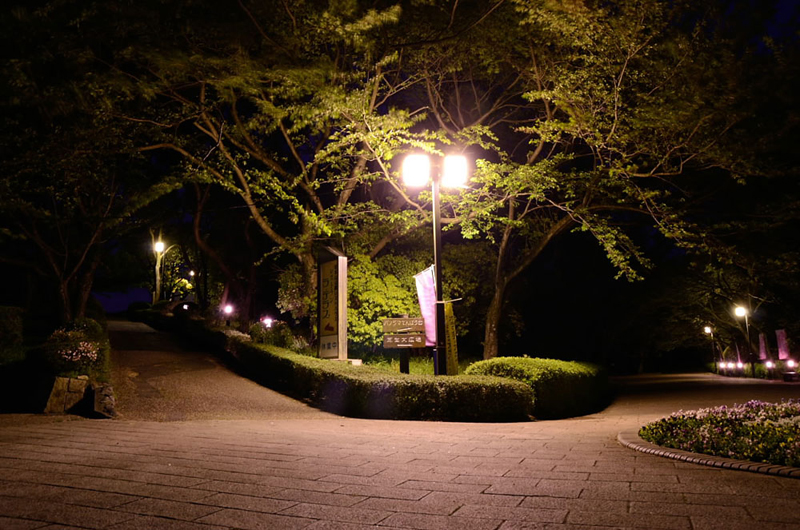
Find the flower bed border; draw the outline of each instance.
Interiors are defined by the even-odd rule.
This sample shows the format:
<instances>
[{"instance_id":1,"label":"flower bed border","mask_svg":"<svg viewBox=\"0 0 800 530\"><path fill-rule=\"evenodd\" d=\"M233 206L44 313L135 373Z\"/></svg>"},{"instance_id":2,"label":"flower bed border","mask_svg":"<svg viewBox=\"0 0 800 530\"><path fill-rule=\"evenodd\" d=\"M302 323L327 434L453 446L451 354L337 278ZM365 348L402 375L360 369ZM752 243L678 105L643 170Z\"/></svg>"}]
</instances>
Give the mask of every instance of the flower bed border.
<instances>
[{"instance_id":1,"label":"flower bed border","mask_svg":"<svg viewBox=\"0 0 800 530\"><path fill-rule=\"evenodd\" d=\"M764 463L753 462L703 454L659 446L642 439L637 433L623 432L617 435L618 442L625 447L645 453L678 460L686 462L720 468L745 471L763 474L793 478L800 478L800 468Z\"/></svg>"}]
</instances>

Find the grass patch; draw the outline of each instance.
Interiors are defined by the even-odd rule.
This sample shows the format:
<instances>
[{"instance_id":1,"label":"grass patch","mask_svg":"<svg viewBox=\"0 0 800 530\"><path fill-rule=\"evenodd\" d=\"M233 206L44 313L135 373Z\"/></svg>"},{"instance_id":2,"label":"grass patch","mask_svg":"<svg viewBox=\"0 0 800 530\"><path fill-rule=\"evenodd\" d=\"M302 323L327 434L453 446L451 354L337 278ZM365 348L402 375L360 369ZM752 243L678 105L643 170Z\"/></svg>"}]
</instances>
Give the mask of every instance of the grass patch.
<instances>
[{"instance_id":1,"label":"grass patch","mask_svg":"<svg viewBox=\"0 0 800 530\"><path fill-rule=\"evenodd\" d=\"M651 423L641 428L639 434L643 439L660 446L716 456L795 467L800 466L800 400L795 399L777 403L751 401L731 407L725 406L688 411L680 411L660 420Z\"/></svg>"}]
</instances>

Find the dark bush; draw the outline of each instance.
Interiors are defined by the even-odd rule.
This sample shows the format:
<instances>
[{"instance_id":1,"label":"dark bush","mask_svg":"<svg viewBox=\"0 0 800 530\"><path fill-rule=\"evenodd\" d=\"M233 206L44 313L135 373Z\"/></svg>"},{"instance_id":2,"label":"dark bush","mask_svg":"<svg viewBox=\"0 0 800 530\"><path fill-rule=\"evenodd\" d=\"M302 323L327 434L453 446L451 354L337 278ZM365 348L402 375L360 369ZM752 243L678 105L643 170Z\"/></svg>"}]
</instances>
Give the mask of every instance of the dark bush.
<instances>
[{"instance_id":1,"label":"dark bush","mask_svg":"<svg viewBox=\"0 0 800 530\"><path fill-rule=\"evenodd\" d=\"M24 360L25 356L25 350L23 342L23 320L22 316L23 312L22 308L5 306L0 306L0 366L3 366Z\"/></svg>"},{"instance_id":2,"label":"dark bush","mask_svg":"<svg viewBox=\"0 0 800 530\"><path fill-rule=\"evenodd\" d=\"M564 361L548 359L510 357L502 357L475 363L468 368L465 373L476 375L490 375L515 379L529 386L533 392L533 416L544 419L571 417L586 414L600 410L608 404L609 388L607 373L603 368L589 363Z\"/></svg>"},{"instance_id":3,"label":"dark bush","mask_svg":"<svg viewBox=\"0 0 800 530\"><path fill-rule=\"evenodd\" d=\"M43 346L43 350L46 367L53 375L71 377L79 375L88 375L92 380L103 381L108 381L110 377L110 344L106 333L98 322L92 319L86 318L75 320L56 330L52 333Z\"/></svg>"},{"instance_id":4,"label":"dark bush","mask_svg":"<svg viewBox=\"0 0 800 530\"><path fill-rule=\"evenodd\" d=\"M291 330L287 323L280 321L273 321L269 328L261 322L254 323L250 328L249 333L253 341L257 343L271 345L286 348L294 349L295 343L295 339Z\"/></svg>"},{"instance_id":5,"label":"dark bush","mask_svg":"<svg viewBox=\"0 0 800 530\"><path fill-rule=\"evenodd\" d=\"M151 304L147 302L143 301L137 301L130 304L127 309L128 312L133 312L138 311L147 310L151 308Z\"/></svg>"}]
</instances>

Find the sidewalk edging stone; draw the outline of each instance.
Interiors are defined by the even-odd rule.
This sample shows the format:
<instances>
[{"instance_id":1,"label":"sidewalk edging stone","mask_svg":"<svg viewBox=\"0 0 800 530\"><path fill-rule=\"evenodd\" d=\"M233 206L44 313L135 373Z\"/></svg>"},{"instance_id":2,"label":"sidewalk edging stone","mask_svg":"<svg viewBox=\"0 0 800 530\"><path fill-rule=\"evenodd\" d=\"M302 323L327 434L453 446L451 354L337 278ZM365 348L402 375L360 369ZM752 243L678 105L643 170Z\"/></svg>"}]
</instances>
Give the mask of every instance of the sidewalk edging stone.
<instances>
[{"instance_id":1,"label":"sidewalk edging stone","mask_svg":"<svg viewBox=\"0 0 800 530\"><path fill-rule=\"evenodd\" d=\"M622 432L617 435L618 442L625 447L645 453L678 460L686 462L714 467L744 471L793 478L800 478L800 468L740 460L696 453L659 446L642 439L637 433Z\"/></svg>"}]
</instances>

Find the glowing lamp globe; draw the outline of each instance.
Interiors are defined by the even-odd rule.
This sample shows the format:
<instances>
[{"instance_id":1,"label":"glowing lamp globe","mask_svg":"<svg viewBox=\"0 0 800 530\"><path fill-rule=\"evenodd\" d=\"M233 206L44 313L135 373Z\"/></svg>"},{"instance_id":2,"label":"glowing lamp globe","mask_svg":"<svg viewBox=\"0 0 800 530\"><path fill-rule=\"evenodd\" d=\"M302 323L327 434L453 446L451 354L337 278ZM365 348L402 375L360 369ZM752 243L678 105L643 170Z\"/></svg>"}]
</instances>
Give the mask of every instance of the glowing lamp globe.
<instances>
[{"instance_id":1,"label":"glowing lamp globe","mask_svg":"<svg viewBox=\"0 0 800 530\"><path fill-rule=\"evenodd\" d=\"M734 310L736 316L739 317L743 317L747 315L747 311L744 307L740 306L736 306Z\"/></svg>"},{"instance_id":2,"label":"glowing lamp globe","mask_svg":"<svg viewBox=\"0 0 800 530\"><path fill-rule=\"evenodd\" d=\"M226 305L223 310L226 315L228 315L232 314L233 310L233 306L231 305Z\"/></svg>"},{"instance_id":3,"label":"glowing lamp globe","mask_svg":"<svg viewBox=\"0 0 800 530\"><path fill-rule=\"evenodd\" d=\"M410 187L424 187L429 183L430 173L430 160L428 156L423 154L411 154L404 159L402 167L402 178L404 183Z\"/></svg>"},{"instance_id":4,"label":"glowing lamp globe","mask_svg":"<svg viewBox=\"0 0 800 530\"><path fill-rule=\"evenodd\" d=\"M445 187L454 188L465 187L467 180L467 162L466 157L458 155L450 155L444 158L444 171L442 177L442 185Z\"/></svg>"},{"instance_id":5,"label":"glowing lamp globe","mask_svg":"<svg viewBox=\"0 0 800 530\"><path fill-rule=\"evenodd\" d=\"M161 241L157 241L154 245L154 248L155 252L159 253L163 252L165 248L165 244Z\"/></svg>"}]
</instances>

